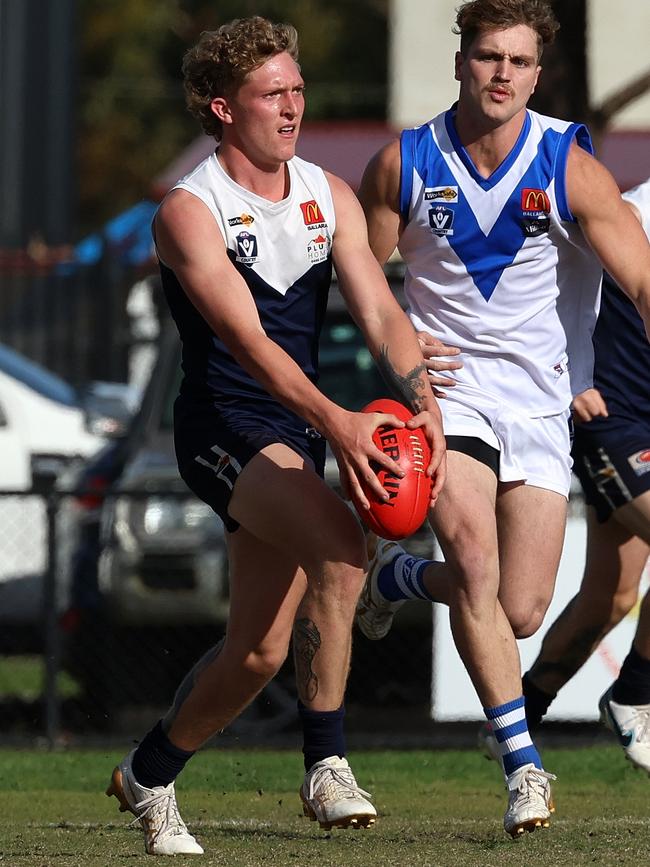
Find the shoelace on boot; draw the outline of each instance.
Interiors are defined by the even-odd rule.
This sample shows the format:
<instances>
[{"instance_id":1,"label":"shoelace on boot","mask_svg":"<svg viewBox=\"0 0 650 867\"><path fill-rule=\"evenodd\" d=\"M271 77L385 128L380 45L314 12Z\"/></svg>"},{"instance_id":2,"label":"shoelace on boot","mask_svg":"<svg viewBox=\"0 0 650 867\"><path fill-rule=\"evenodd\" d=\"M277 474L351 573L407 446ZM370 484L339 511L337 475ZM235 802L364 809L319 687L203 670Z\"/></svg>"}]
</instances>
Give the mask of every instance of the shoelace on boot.
<instances>
[{"instance_id":1,"label":"shoelace on boot","mask_svg":"<svg viewBox=\"0 0 650 867\"><path fill-rule=\"evenodd\" d=\"M155 839L165 826L168 833L173 836L188 833L187 827L181 817L174 794L173 783L161 790L135 803L134 811L143 810L130 824L141 823L146 830L153 833Z\"/></svg>"},{"instance_id":2,"label":"shoelace on boot","mask_svg":"<svg viewBox=\"0 0 650 867\"><path fill-rule=\"evenodd\" d=\"M364 790L359 787L350 768L345 767L341 768L326 764L324 764L320 767L317 767L311 776L309 782L309 799L313 798L316 791L321 785L327 785L327 780L324 778L332 778L335 783L337 783L346 790L345 797L353 797L357 795L370 799L372 797L370 793Z\"/></svg>"},{"instance_id":3,"label":"shoelace on boot","mask_svg":"<svg viewBox=\"0 0 650 867\"><path fill-rule=\"evenodd\" d=\"M529 768L526 772L521 774L521 778L515 791L524 796L529 794L529 789L533 789L537 795L546 800L547 783L558 778L553 774L537 768Z\"/></svg>"},{"instance_id":4,"label":"shoelace on boot","mask_svg":"<svg viewBox=\"0 0 650 867\"><path fill-rule=\"evenodd\" d=\"M650 741L650 709L645 709L642 711L636 711L635 716L634 728L638 729L638 733L636 737L636 742L643 742Z\"/></svg>"}]
</instances>

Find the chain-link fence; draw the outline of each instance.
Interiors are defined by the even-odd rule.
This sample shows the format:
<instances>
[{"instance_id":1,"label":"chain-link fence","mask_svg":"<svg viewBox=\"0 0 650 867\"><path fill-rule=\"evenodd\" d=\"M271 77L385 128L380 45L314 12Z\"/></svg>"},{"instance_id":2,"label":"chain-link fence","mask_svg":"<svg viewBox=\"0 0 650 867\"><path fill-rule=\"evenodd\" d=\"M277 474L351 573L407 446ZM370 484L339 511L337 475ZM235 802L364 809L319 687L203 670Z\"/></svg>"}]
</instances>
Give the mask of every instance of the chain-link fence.
<instances>
[{"instance_id":1,"label":"chain-link fence","mask_svg":"<svg viewBox=\"0 0 650 867\"><path fill-rule=\"evenodd\" d=\"M93 489L36 493L0 493L0 737L44 736L51 744L69 736L137 732L168 705L179 682L195 661L224 635L228 606L227 562L222 533L198 537L195 532L205 518L202 505L184 492L130 491L99 498ZM431 670L431 616L429 606L411 606L411 614L398 618L394 629L383 642L370 642L356 633L347 699L348 713L371 731L380 712L399 710L405 725L421 726L428 716ZM292 661L288 660L279 675L231 730L239 736L268 736L297 727ZM411 551L425 554L431 550L431 537L423 530L411 540ZM180 524L189 530L184 542Z\"/></svg>"},{"instance_id":2,"label":"chain-link fence","mask_svg":"<svg viewBox=\"0 0 650 867\"><path fill-rule=\"evenodd\" d=\"M24 250L0 250L0 341L79 387L93 380L124 381L128 375L129 354L138 337L133 335L134 319L129 310L129 301L134 287L150 270L122 265L115 255L104 255L95 263L87 265L71 261L36 261ZM157 279L151 282L155 292L154 302L158 302ZM110 335L110 346L106 341L106 335Z\"/></svg>"}]
</instances>

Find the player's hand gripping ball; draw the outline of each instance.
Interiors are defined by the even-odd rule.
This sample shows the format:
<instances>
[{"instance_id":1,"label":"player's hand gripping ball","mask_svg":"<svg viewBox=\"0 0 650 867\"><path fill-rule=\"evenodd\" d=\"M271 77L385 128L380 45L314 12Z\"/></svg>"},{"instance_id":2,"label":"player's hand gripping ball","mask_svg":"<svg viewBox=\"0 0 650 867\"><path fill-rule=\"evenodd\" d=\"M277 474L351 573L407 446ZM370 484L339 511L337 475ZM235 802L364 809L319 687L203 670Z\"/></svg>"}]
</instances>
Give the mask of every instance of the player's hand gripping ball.
<instances>
[{"instance_id":1,"label":"player's hand gripping ball","mask_svg":"<svg viewBox=\"0 0 650 867\"><path fill-rule=\"evenodd\" d=\"M353 502L361 518L372 531L384 539L399 540L408 537L418 530L426 518L429 506L433 480L425 473L431 459L431 449L422 429L394 428L390 426L381 426L374 431L373 438L375 445L398 464L405 474L401 479L379 465L374 468L382 485L389 495L388 501L379 501L373 492L362 482L362 487L370 505L369 509L362 508L353 497ZM414 416L411 411L399 402L388 399L377 399L366 406L360 411L368 413L376 412L393 414L405 422Z\"/></svg>"}]
</instances>

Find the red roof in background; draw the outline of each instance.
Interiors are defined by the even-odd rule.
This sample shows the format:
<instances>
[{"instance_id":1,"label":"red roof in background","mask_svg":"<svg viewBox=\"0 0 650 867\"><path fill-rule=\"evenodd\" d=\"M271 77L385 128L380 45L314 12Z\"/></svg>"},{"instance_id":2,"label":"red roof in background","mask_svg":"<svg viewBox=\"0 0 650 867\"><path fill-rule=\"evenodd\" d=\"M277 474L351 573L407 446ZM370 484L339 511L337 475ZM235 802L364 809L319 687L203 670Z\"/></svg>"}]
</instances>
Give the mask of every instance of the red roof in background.
<instances>
[{"instance_id":1,"label":"red roof in background","mask_svg":"<svg viewBox=\"0 0 650 867\"><path fill-rule=\"evenodd\" d=\"M397 133L384 123L378 122L306 122L302 125L296 153L308 161L315 163L344 179L355 191L358 187L364 170L371 157L385 144L397 137ZM194 141L159 175L154 180L152 186L152 196L157 199L161 198L174 183L190 171L215 149L214 138L204 135Z\"/></svg>"},{"instance_id":2,"label":"red roof in background","mask_svg":"<svg viewBox=\"0 0 650 867\"><path fill-rule=\"evenodd\" d=\"M358 189L363 172L370 158L384 145L396 137L398 133L386 124L379 122L360 122L338 121L329 123L323 122L305 122L302 127L297 149L298 155L309 161L317 164L343 178L354 190ZM600 145L597 156L613 174L621 189L626 190L650 177L650 130L632 131L614 131L607 134ZM214 150L215 142L211 137L203 135L188 146L152 183L152 196L159 200L175 182L189 172Z\"/></svg>"}]
</instances>

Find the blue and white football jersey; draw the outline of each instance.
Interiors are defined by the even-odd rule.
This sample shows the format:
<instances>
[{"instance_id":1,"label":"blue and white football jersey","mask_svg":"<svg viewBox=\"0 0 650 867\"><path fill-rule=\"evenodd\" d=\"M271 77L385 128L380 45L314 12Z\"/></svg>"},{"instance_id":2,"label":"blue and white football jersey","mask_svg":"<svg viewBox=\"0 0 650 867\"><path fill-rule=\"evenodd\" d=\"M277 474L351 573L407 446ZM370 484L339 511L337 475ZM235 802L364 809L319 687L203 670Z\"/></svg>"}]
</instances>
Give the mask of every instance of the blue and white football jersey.
<instances>
[{"instance_id":1,"label":"blue and white football jersey","mask_svg":"<svg viewBox=\"0 0 650 867\"><path fill-rule=\"evenodd\" d=\"M398 247L406 265L405 292L413 325L461 349L464 368L454 372L456 396L489 392L533 418L566 411L573 396L591 385L593 366L592 336L599 303L601 267L568 208L565 185L565 171L569 148L574 140L591 153L591 143L586 127L527 112L522 130L510 154L488 179L481 177L455 132L453 108L420 127L401 133L401 210L405 225Z\"/></svg>"},{"instance_id":2,"label":"blue and white football jersey","mask_svg":"<svg viewBox=\"0 0 650 867\"><path fill-rule=\"evenodd\" d=\"M229 259L247 284L254 299L264 331L290 355L312 381L317 379L319 336L325 312L332 271L331 249L335 226L335 212L329 184L322 169L297 157L287 163L290 181L289 196L278 202L272 202L238 185L224 170L213 153L173 188L186 190L199 198L209 209L225 242ZM242 368L192 304L172 271L161 262L163 288L182 340L184 378L181 388L182 398L208 400L216 407L255 407L264 414L293 415L266 392L261 385Z\"/></svg>"}]
</instances>

